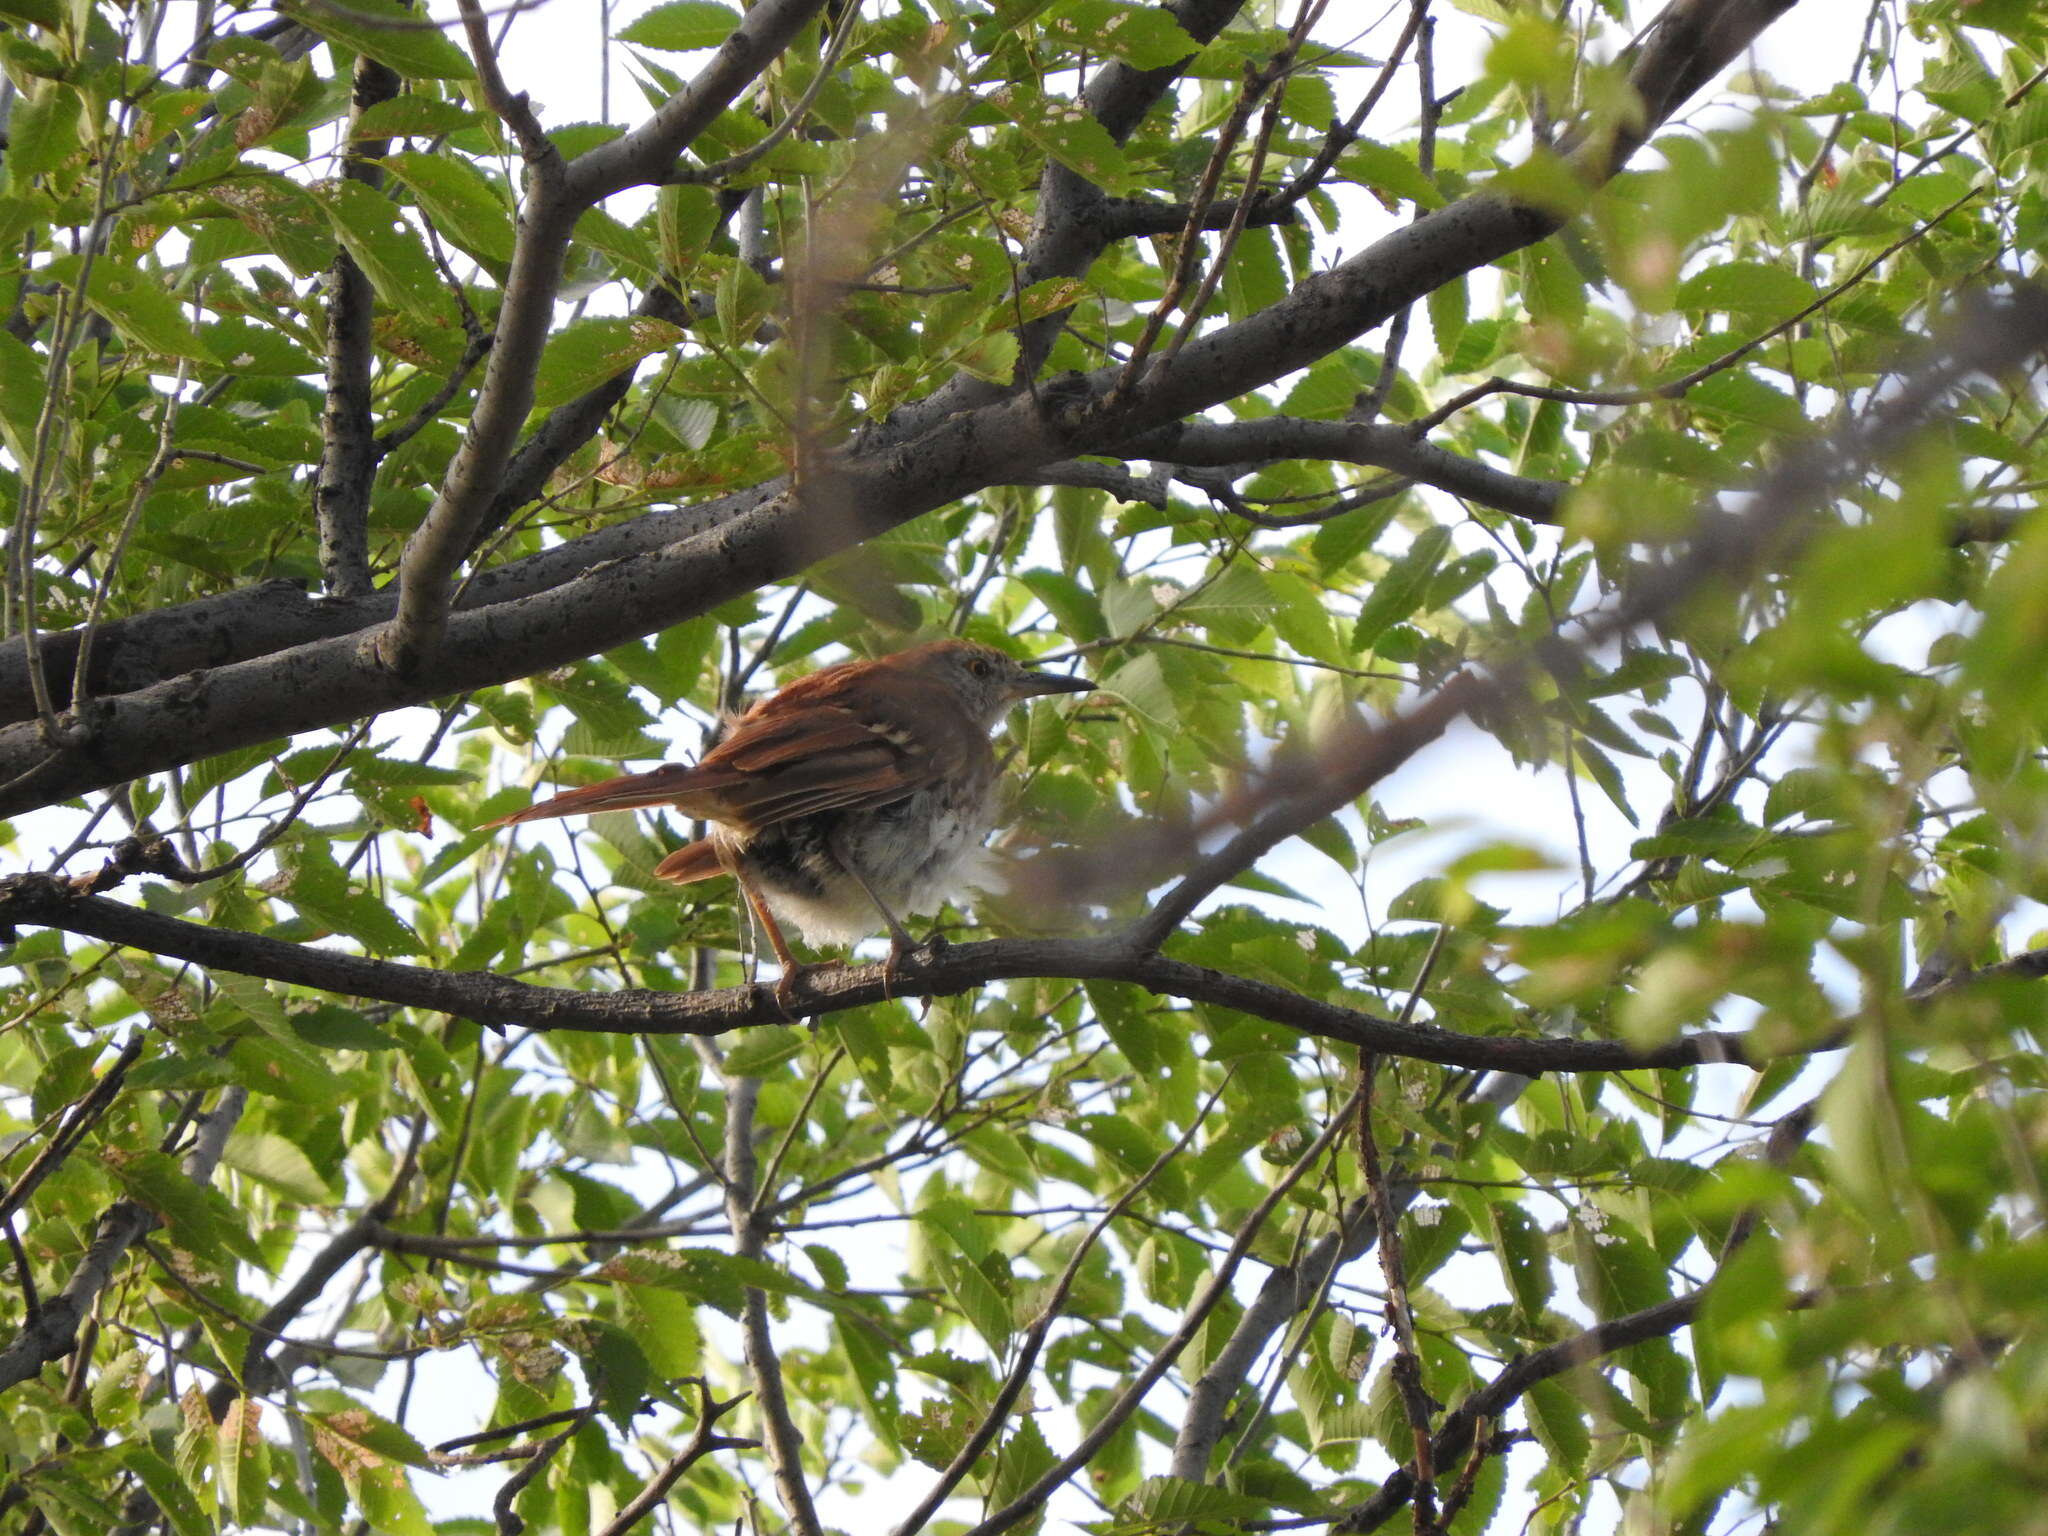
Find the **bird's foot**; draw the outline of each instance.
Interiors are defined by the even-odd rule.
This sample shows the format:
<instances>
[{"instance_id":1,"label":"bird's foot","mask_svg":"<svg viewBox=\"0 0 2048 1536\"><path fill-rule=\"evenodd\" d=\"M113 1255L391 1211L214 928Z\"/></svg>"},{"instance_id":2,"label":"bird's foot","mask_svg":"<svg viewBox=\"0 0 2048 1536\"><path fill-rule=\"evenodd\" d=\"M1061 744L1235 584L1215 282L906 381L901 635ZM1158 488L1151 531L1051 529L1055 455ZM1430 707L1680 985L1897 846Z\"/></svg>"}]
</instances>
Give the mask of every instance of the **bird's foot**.
<instances>
[{"instance_id":1,"label":"bird's foot","mask_svg":"<svg viewBox=\"0 0 2048 1536\"><path fill-rule=\"evenodd\" d=\"M949 941L940 930L936 929L922 941L915 940L906 931L892 935L889 952L884 964L884 996L894 998L899 980L902 962L906 957L915 956L927 961L935 961L941 957L949 946Z\"/></svg>"},{"instance_id":2,"label":"bird's foot","mask_svg":"<svg viewBox=\"0 0 2048 1536\"><path fill-rule=\"evenodd\" d=\"M802 1022L803 1017L794 1008L795 991L814 973L843 969L846 963L837 958L809 963L793 963L785 966L773 989L778 1006L790 1023ZM820 1022L816 1015L810 1015L810 1022L814 1030Z\"/></svg>"}]
</instances>

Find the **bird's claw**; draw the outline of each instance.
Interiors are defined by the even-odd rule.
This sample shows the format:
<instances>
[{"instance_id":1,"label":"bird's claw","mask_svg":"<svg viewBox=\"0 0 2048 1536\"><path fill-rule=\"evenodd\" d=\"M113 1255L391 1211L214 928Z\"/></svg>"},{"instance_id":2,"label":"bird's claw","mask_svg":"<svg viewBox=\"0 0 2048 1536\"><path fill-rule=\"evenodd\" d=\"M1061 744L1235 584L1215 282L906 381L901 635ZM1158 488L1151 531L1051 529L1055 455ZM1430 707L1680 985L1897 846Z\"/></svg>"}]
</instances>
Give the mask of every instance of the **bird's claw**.
<instances>
[{"instance_id":1,"label":"bird's claw","mask_svg":"<svg viewBox=\"0 0 2048 1536\"><path fill-rule=\"evenodd\" d=\"M793 1024L803 1021L806 1016L798 1012L793 1005L797 986L815 972L843 969L845 962L836 958L807 964L797 963L785 967L773 990L778 1007L788 1021ZM820 1021L815 1015L809 1015L810 1021L815 1029Z\"/></svg>"},{"instance_id":2,"label":"bird's claw","mask_svg":"<svg viewBox=\"0 0 2048 1536\"><path fill-rule=\"evenodd\" d=\"M926 961L937 961L949 946L949 942L941 931L935 930L922 941L914 939L906 932L892 936L888 955L884 963L883 977L885 998L893 998L900 978L901 965L906 957L916 957Z\"/></svg>"}]
</instances>

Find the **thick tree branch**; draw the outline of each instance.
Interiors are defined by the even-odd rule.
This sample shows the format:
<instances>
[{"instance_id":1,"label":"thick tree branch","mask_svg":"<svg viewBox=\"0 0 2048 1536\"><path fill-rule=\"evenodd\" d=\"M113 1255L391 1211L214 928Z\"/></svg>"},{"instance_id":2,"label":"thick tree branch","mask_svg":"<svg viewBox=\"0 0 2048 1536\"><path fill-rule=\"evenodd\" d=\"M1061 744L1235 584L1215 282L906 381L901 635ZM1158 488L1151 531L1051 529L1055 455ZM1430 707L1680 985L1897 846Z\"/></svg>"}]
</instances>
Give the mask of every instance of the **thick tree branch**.
<instances>
[{"instance_id":1,"label":"thick tree branch","mask_svg":"<svg viewBox=\"0 0 2048 1536\"><path fill-rule=\"evenodd\" d=\"M410 676L363 655L349 636L218 669L191 683L165 685L107 700L89 747L52 750L31 728L0 729L0 816L239 746L531 674L672 625L949 501L1034 467L1128 440L1256 388L1344 343L1450 279L1550 233L1555 217L1481 194L1404 226L1332 271L1315 275L1263 313L1195 340L1109 420L1093 420L1087 406L1113 386L1114 367L1046 389L947 417L913 438L907 434L930 417L913 411L866 439L794 497L762 488L695 514L729 519L695 541L628 558L555 590L447 618L435 667ZM495 489L495 473L473 452L489 437L509 449L512 395L530 399L530 379L484 406L442 492L453 511L428 515L410 630L425 638L439 632L440 606L458 529L473 528L479 493ZM525 252L527 274L543 241L522 237ZM510 367L502 335L491 368Z\"/></svg>"},{"instance_id":2,"label":"thick tree branch","mask_svg":"<svg viewBox=\"0 0 2048 1536\"><path fill-rule=\"evenodd\" d=\"M572 200L585 207L632 186L658 184L670 174L679 155L770 66L826 6L828 0L764 0L752 7L699 74L633 131L582 154L570 167L565 191Z\"/></svg>"},{"instance_id":3,"label":"thick tree branch","mask_svg":"<svg viewBox=\"0 0 2048 1536\"><path fill-rule=\"evenodd\" d=\"M328 595L347 599L371 590L368 550L368 512L378 457L374 443L371 399L373 292L367 276L346 249L340 249L330 269L327 314L327 379L323 423L323 449L314 488L322 580ZM393 69L363 54L354 69L343 176L376 191L383 183L382 161L390 141L358 139L354 132L365 111L396 96L401 79Z\"/></svg>"},{"instance_id":4,"label":"thick tree branch","mask_svg":"<svg viewBox=\"0 0 2048 1536\"><path fill-rule=\"evenodd\" d=\"M893 983L881 964L800 973L793 990L793 1006L810 1018L880 1002L892 995L951 996L1000 980L1046 977L1129 981L1156 993L1229 1007L1322 1039L1389 1055L1534 1076L1551 1071L1606 1071L1762 1060L1742 1033L1700 1032L1648 1049L1613 1041L1481 1036L1378 1016L1307 997L1282 987L1142 952L1121 938L987 941L910 954L896 965ZM757 984L687 994L631 989L605 993L537 986L487 972L453 972L378 960L170 918L99 897L78 895L62 880L27 874L0 883L0 924L45 926L205 966L345 995L440 1011L487 1025L517 1024L540 1030L712 1036L745 1025L788 1022L773 988Z\"/></svg>"},{"instance_id":5,"label":"thick tree branch","mask_svg":"<svg viewBox=\"0 0 2048 1536\"><path fill-rule=\"evenodd\" d=\"M437 497L400 558L398 606L390 626L379 632L374 646L376 662L399 674L414 674L439 645L447 623L449 582L473 546L477 529L497 494L519 431L533 405L538 364L554 322L554 302L573 229L582 209L565 191L565 164L533 119L525 97L508 94L475 0L463 0L463 16L488 102L512 126L522 145L528 178L494 340L468 431L450 464Z\"/></svg>"}]
</instances>

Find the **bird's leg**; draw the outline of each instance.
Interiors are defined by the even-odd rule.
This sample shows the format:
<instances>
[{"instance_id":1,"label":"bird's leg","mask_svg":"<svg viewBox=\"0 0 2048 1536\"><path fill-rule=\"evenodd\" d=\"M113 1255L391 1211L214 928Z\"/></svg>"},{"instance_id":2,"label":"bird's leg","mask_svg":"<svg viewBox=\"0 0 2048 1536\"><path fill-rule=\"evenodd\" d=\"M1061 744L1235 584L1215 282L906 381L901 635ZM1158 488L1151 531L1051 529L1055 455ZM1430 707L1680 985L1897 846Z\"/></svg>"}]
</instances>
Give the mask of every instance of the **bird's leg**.
<instances>
[{"instance_id":1,"label":"bird's leg","mask_svg":"<svg viewBox=\"0 0 2048 1536\"><path fill-rule=\"evenodd\" d=\"M884 997L893 997L900 963L904 956L920 947L918 943L879 895L847 852L840 837L835 834L828 840L831 851L843 870L856 882L872 903L886 924L890 937L890 951L884 965Z\"/></svg>"},{"instance_id":2,"label":"bird's leg","mask_svg":"<svg viewBox=\"0 0 2048 1536\"><path fill-rule=\"evenodd\" d=\"M789 947L771 910L753 883L735 868L734 873L755 917L773 949L782 971L775 988L775 997L784 1014L794 1022L797 1016L792 1007L794 982L801 966Z\"/></svg>"}]
</instances>

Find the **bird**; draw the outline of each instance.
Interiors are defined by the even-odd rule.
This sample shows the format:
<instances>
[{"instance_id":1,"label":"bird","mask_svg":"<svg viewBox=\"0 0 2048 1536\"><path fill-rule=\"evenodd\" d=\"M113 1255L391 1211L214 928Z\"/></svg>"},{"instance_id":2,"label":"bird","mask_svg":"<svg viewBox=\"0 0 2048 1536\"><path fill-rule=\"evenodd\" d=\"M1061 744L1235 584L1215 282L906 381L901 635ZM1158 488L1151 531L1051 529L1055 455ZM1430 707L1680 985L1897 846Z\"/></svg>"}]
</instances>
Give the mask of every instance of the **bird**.
<instances>
[{"instance_id":1,"label":"bird","mask_svg":"<svg viewBox=\"0 0 2048 1536\"><path fill-rule=\"evenodd\" d=\"M654 873L677 885L733 874L783 968L776 995L787 1012L799 965L782 931L786 921L814 943L849 943L873 934L878 918L892 940L885 976L892 983L902 957L917 947L899 914L934 912L975 876L994 819L999 768L989 735L1015 705L1031 697L1092 691L1094 684L1082 677L1033 669L989 645L951 638L811 672L729 720L725 735L696 764L671 764L566 792L486 824L490 828L602 811L666 806L712 825L709 835L666 855Z\"/></svg>"}]
</instances>

